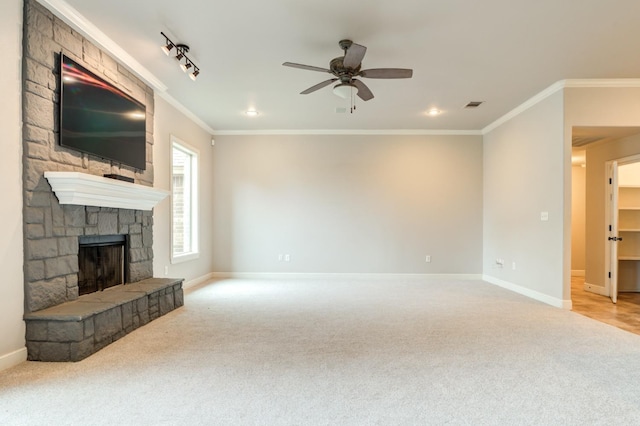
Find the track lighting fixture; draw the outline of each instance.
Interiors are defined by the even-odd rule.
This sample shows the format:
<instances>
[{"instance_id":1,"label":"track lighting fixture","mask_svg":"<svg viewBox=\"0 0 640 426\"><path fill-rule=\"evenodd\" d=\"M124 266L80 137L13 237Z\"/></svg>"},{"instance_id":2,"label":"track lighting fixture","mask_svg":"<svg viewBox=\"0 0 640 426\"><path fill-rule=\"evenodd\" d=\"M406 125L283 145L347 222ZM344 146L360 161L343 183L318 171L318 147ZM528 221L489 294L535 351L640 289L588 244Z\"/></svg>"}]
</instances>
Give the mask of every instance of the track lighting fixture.
<instances>
[{"instance_id":1,"label":"track lighting fixture","mask_svg":"<svg viewBox=\"0 0 640 426\"><path fill-rule=\"evenodd\" d=\"M168 56L170 55L172 49L175 48L176 52L175 58L178 62L182 70L186 73L193 69L189 74L190 78L195 81L200 72L199 68L195 64L186 54L189 52L189 46L184 44L177 44L172 41L161 31L161 35L165 38L165 44L161 48L164 53ZM184 63L181 62L184 58Z\"/></svg>"}]
</instances>

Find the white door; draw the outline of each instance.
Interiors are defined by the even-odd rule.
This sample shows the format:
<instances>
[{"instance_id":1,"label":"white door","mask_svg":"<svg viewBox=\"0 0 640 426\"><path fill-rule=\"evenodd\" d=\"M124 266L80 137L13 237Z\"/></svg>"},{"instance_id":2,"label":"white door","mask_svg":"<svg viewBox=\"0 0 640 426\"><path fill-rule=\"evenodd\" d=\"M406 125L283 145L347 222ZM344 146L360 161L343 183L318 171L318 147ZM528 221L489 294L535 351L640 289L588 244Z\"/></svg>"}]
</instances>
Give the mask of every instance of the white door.
<instances>
[{"instance_id":1,"label":"white door","mask_svg":"<svg viewBox=\"0 0 640 426\"><path fill-rule=\"evenodd\" d=\"M608 231L608 244L610 245L609 272L608 276L609 280L610 297L613 303L617 303L618 289L618 251L617 242L619 241L618 232L618 161L612 161L609 173L609 185L610 209L609 213L610 223Z\"/></svg>"}]
</instances>

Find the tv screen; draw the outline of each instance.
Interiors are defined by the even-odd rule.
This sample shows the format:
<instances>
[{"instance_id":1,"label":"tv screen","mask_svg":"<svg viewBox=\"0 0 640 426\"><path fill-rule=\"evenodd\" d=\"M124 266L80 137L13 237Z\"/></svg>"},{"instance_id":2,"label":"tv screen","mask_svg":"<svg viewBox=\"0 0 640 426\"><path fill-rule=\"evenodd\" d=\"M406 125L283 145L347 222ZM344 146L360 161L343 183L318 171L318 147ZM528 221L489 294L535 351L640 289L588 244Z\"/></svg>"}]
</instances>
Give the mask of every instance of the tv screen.
<instances>
[{"instance_id":1,"label":"tv screen","mask_svg":"<svg viewBox=\"0 0 640 426\"><path fill-rule=\"evenodd\" d=\"M145 127L146 110L145 106L105 81L65 55L61 54L60 145L144 170L146 163L145 149L146 149Z\"/></svg>"}]
</instances>

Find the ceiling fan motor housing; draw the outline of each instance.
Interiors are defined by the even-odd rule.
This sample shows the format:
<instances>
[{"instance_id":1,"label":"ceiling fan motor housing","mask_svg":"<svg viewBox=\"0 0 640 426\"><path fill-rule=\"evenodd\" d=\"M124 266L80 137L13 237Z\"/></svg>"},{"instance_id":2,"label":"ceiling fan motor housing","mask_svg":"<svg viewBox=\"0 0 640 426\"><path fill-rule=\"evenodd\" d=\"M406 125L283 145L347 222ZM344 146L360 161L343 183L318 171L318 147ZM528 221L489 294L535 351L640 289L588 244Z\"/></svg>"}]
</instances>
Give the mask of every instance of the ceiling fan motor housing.
<instances>
[{"instance_id":1,"label":"ceiling fan motor housing","mask_svg":"<svg viewBox=\"0 0 640 426\"><path fill-rule=\"evenodd\" d=\"M359 64L357 68L345 68L343 62L345 57L338 57L331 60L330 65L330 69L331 73L340 79L342 83L347 83L355 76L359 73L361 66Z\"/></svg>"}]
</instances>

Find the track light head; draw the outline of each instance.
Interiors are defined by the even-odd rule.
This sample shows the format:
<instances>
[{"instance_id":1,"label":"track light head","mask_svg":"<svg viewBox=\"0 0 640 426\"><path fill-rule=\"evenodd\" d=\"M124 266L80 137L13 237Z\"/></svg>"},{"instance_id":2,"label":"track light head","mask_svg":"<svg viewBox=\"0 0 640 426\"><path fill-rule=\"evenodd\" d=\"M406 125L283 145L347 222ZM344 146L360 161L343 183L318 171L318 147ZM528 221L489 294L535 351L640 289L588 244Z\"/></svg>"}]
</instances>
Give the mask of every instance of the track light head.
<instances>
[{"instance_id":1,"label":"track light head","mask_svg":"<svg viewBox=\"0 0 640 426\"><path fill-rule=\"evenodd\" d=\"M192 66L191 62L190 62L187 60L184 64L180 64L180 69L181 67L182 71L186 73Z\"/></svg>"},{"instance_id":2,"label":"track light head","mask_svg":"<svg viewBox=\"0 0 640 426\"><path fill-rule=\"evenodd\" d=\"M188 46L184 44L177 44L176 47L177 51L177 55L175 57L176 60L179 61L184 57L185 57L185 54L189 52L189 46Z\"/></svg>"},{"instance_id":3,"label":"track light head","mask_svg":"<svg viewBox=\"0 0 640 426\"><path fill-rule=\"evenodd\" d=\"M161 31L161 35L164 36L165 40L165 45L161 46L162 51L168 56L169 55L171 50L175 47L173 42L162 32Z\"/></svg>"},{"instance_id":4,"label":"track light head","mask_svg":"<svg viewBox=\"0 0 640 426\"><path fill-rule=\"evenodd\" d=\"M162 51L168 56L170 55L170 52L174 47L173 43L172 43L168 41L167 44L161 47Z\"/></svg>"},{"instance_id":5,"label":"track light head","mask_svg":"<svg viewBox=\"0 0 640 426\"><path fill-rule=\"evenodd\" d=\"M194 72L193 72L188 76L194 81L195 81L199 74L199 69L196 68Z\"/></svg>"}]
</instances>

